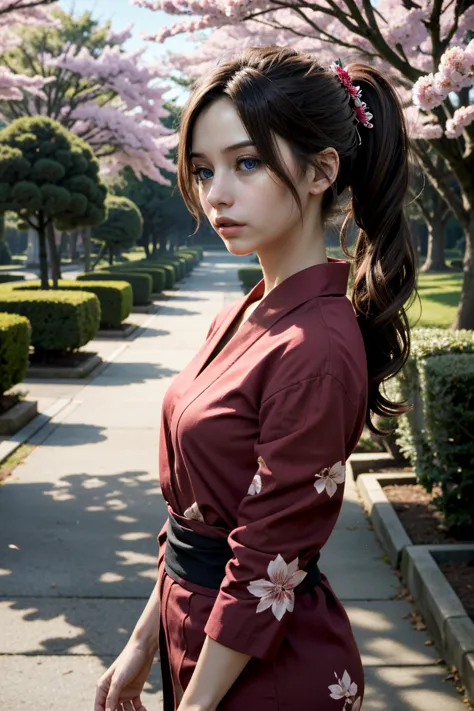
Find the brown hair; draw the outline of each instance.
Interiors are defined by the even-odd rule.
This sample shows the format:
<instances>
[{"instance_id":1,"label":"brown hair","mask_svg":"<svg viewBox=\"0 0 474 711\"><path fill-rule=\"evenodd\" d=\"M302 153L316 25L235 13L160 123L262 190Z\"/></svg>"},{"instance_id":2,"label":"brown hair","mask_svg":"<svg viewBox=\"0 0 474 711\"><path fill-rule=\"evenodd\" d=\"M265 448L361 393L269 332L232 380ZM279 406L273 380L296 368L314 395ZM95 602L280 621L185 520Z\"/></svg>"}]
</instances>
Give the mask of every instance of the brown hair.
<instances>
[{"instance_id":1,"label":"brown hair","mask_svg":"<svg viewBox=\"0 0 474 711\"><path fill-rule=\"evenodd\" d=\"M301 211L301 204L295 187L282 162L275 139L276 134L288 142L302 175L318 153L328 147L336 148L341 161L336 182L324 194L322 203L323 219L329 216L340 194L349 187L352 198L340 235L342 249L353 262L354 278L352 300L364 340L368 363L369 393L367 424L372 431L381 432L372 421L372 413L381 417L396 417L409 409L405 403L392 402L381 389L383 382L393 376L403 367L410 350L410 331L405 307L415 288L415 256L404 208L409 179L408 140L401 105L393 88L380 72L364 64L354 63L346 67L374 116L372 130L357 122L350 97L333 72L321 66L310 55L299 53L289 47L246 48L239 57L222 63L196 85L182 113L178 154L178 185L188 208L198 221L201 209L190 157L193 127L200 112L218 98L229 97L264 163L291 191ZM347 250L348 227L353 220L359 230L353 256Z\"/></svg>"}]
</instances>

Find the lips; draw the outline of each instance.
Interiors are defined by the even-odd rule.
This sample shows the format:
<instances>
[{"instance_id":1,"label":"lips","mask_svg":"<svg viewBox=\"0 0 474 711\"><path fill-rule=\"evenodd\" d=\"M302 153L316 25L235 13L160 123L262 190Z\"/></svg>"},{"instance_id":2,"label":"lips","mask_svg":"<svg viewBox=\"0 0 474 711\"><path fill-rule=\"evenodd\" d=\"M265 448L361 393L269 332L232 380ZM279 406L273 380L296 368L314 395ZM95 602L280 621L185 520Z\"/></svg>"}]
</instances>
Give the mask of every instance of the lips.
<instances>
[{"instance_id":1,"label":"lips","mask_svg":"<svg viewBox=\"0 0 474 711\"><path fill-rule=\"evenodd\" d=\"M240 223L236 221L226 218L220 217L222 218L217 218L216 223L217 227L226 227L239 226L243 226L243 223Z\"/></svg>"}]
</instances>

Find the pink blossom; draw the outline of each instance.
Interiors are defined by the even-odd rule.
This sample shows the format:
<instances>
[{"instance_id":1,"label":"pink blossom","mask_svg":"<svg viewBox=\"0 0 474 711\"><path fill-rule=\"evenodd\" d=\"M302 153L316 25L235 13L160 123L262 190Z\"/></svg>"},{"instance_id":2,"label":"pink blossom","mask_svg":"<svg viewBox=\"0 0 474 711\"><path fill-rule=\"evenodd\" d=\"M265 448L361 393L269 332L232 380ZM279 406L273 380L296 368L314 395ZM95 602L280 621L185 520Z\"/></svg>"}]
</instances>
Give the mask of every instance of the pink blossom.
<instances>
[{"instance_id":1,"label":"pink blossom","mask_svg":"<svg viewBox=\"0 0 474 711\"><path fill-rule=\"evenodd\" d=\"M271 561L268 566L268 570L269 580L263 579L252 581L248 586L249 592L255 596L261 598L257 608L256 612L259 613L271 607L273 613L279 622L281 620L286 611L292 612L294 608L294 588L303 581L307 574L306 572L298 569L298 560L297 558L287 565L282 556L278 554L275 560Z\"/></svg>"},{"instance_id":2,"label":"pink blossom","mask_svg":"<svg viewBox=\"0 0 474 711\"><path fill-rule=\"evenodd\" d=\"M341 679L339 679L336 672L334 673L338 683L328 687L330 691L330 697L336 700L343 699L349 703L352 703L358 691L358 687L356 683L351 681L349 673L345 670Z\"/></svg>"},{"instance_id":3,"label":"pink blossom","mask_svg":"<svg viewBox=\"0 0 474 711\"><path fill-rule=\"evenodd\" d=\"M474 105L471 105L459 108L454 112L453 117L446 122L446 136L449 138L458 138L462 133L462 129L474 121Z\"/></svg>"},{"instance_id":4,"label":"pink blossom","mask_svg":"<svg viewBox=\"0 0 474 711\"><path fill-rule=\"evenodd\" d=\"M430 109L441 104L444 98L435 85L434 75L432 73L421 77L414 85L412 92L414 104L419 106L424 109Z\"/></svg>"}]
</instances>

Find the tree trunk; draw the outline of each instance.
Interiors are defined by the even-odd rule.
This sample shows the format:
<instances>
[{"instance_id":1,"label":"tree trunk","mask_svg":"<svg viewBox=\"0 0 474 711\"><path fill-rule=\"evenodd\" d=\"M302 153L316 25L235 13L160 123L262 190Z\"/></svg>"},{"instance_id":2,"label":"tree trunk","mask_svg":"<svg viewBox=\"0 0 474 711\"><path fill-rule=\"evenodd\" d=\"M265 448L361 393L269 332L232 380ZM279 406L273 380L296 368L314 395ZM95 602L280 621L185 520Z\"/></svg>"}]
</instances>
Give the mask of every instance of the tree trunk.
<instances>
[{"instance_id":1,"label":"tree trunk","mask_svg":"<svg viewBox=\"0 0 474 711\"><path fill-rule=\"evenodd\" d=\"M79 257L77 247L78 242L79 232L78 230L74 230L70 236L70 257L71 261L75 260Z\"/></svg>"},{"instance_id":2,"label":"tree trunk","mask_svg":"<svg viewBox=\"0 0 474 711\"><path fill-rule=\"evenodd\" d=\"M147 233L146 237L145 234L142 239L142 245L144 249L146 257L147 260L151 258L150 247L150 237Z\"/></svg>"},{"instance_id":3,"label":"tree trunk","mask_svg":"<svg viewBox=\"0 0 474 711\"><path fill-rule=\"evenodd\" d=\"M454 329L465 329L474 330L474 263L473 259L474 255L474 210L471 210L470 219L468 224L464 231L466 242L465 253L463 263L463 283L460 301L455 321L452 327Z\"/></svg>"},{"instance_id":4,"label":"tree trunk","mask_svg":"<svg viewBox=\"0 0 474 711\"><path fill-rule=\"evenodd\" d=\"M91 228L86 226L83 230L84 258L84 271L87 272L91 270Z\"/></svg>"},{"instance_id":5,"label":"tree trunk","mask_svg":"<svg viewBox=\"0 0 474 711\"><path fill-rule=\"evenodd\" d=\"M69 234L66 232L62 232L61 235L61 240L59 248L59 257L61 261L61 259L64 253L68 251L69 241Z\"/></svg>"},{"instance_id":6,"label":"tree trunk","mask_svg":"<svg viewBox=\"0 0 474 711\"><path fill-rule=\"evenodd\" d=\"M53 283L53 289L58 289L58 282L61 277L60 259L56 243L54 227L53 222L48 222L46 229L46 233L50 251L51 263L51 267Z\"/></svg>"},{"instance_id":7,"label":"tree trunk","mask_svg":"<svg viewBox=\"0 0 474 711\"><path fill-rule=\"evenodd\" d=\"M109 265L112 266L113 264L114 249L112 245L109 245L108 248L108 253Z\"/></svg>"},{"instance_id":8,"label":"tree trunk","mask_svg":"<svg viewBox=\"0 0 474 711\"><path fill-rule=\"evenodd\" d=\"M445 215L446 209L444 204L439 198L435 200L435 208L433 214L433 218L430 222L426 221L428 232L428 246L426 259L419 272L427 272L431 271L436 272L446 271L447 267L445 261L445 247L446 229L447 223L451 213Z\"/></svg>"},{"instance_id":9,"label":"tree trunk","mask_svg":"<svg viewBox=\"0 0 474 711\"><path fill-rule=\"evenodd\" d=\"M40 269L41 289L49 290L48 271L47 251L46 242L46 235L44 214L41 210L38 215L38 225L39 255Z\"/></svg>"},{"instance_id":10,"label":"tree trunk","mask_svg":"<svg viewBox=\"0 0 474 711\"><path fill-rule=\"evenodd\" d=\"M94 271L95 268L102 258L104 252L106 247L104 243L102 243L100 247L99 251L94 262L92 263L91 267L91 271Z\"/></svg>"}]
</instances>

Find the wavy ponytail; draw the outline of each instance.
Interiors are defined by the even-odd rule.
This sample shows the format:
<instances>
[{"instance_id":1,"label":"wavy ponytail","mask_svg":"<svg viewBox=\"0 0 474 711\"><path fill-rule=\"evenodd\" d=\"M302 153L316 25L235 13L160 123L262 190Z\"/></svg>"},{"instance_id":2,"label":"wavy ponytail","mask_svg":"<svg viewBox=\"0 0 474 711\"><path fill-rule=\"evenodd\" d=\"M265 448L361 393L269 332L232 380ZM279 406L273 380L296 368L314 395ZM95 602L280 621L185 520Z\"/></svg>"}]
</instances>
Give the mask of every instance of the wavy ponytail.
<instances>
[{"instance_id":1,"label":"wavy ponytail","mask_svg":"<svg viewBox=\"0 0 474 711\"><path fill-rule=\"evenodd\" d=\"M408 357L410 346L409 326L405 310L406 303L415 288L415 255L403 209L408 183L408 143L401 106L394 91L382 75L367 65L355 63L346 67L373 114L374 128L368 129L357 123L349 94L334 73L317 62L312 55L302 54L291 47L272 47L245 48L241 55L221 63L196 85L182 115L178 156L178 183L186 205L197 218L202 211L191 160L193 126L201 111L218 97L226 96L231 99L248 133L269 170L292 192L301 210L296 186L275 146L272 135L278 135L288 142L302 175L314 164L315 156L330 145L337 150L340 160L339 172L335 184L324 193L322 205L323 220L331 214L338 196L349 186L352 191L352 205L341 232L341 247L354 264L355 276L353 302L365 343L369 373L369 393L367 423L372 432L381 432L372 421L372 414L391 418L410 409L404 404L391 402L380 390L382 383L400 370ZM353 219L360 229L353 258L347 251L347 231ZM359 146L357 128L362 140Z\"/></svg>"},{"instance_id":2,"label":"wavy ponytail","mask_svg":"<svg viewBox=\"0 0 474 711\"><path fill-rule=\"evenodd\" d=\"M409 356L410 348L410 329L406 311L410 299L416 292L416 256L404 207L409 181L409 143L401 104L392 86L379 72L364 64L353 63L347 67L354 84L361 87L363 98L374 116L372 130L359 125L361 140L353 163L351 185L352 201L341 231L341 245L345 253L353 259L354 277L352 299L364 340L368 363L369 381L369 403L367 423L370 430L381 435L383 431L372 422L371 413L386 418L395 417L411 409L406 403L392 402L381 390L382 383L400 371ZM352 219L359 228L353 256L347 251L347 232Z\"/></svg>"}]
</instances>

